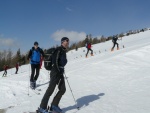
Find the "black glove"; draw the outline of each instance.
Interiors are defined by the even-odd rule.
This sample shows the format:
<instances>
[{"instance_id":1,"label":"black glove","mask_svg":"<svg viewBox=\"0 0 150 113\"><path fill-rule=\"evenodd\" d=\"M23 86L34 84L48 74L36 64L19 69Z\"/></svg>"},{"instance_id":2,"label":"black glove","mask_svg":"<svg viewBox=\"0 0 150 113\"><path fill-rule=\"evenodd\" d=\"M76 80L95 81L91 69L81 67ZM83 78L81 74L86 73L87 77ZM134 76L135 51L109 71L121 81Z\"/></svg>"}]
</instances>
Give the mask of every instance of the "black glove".
<instances>
[{"instance_id":1,"label":"black glove","mask_svg":"<svg viewBox=\"0 0 150 113\"><path fill-rule=\"evenodd\" d=\"M60 74L63 74L64 72L64 68L59 68L60 72Z\"/></svg>"},{"instance_id":2,"label":"black glove","mask_svg":"<svg viewBox=\"0 0 150 113\"><path fill-rule=\"evenodd\" d=\"M64 79L64 78L63 74L60 74L60 78L63 79Z\"/></svg>"}]
</instances>

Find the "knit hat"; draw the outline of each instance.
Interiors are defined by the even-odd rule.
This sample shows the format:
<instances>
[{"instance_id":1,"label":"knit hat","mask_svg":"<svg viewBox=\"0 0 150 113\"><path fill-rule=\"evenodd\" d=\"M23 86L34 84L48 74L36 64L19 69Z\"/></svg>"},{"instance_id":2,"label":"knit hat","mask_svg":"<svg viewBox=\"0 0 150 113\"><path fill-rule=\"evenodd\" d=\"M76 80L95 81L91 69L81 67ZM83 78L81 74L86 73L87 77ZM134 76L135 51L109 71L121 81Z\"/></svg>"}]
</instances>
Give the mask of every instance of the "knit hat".
<instances>
[{"instance_id":1,"label":"knit hat","mask_svg":"<svg viewBox=\"0 0 150 113\"><path fill-rule=\"evenodd\" d=\"M38 42L34 42L34 45L38 45Z\"/></svg>"},{"instance_id":2,"label":"knit hat","mask_svg":"<svg viewBox=\"0 0 150 113\"><path fill-rule=\"evenodd\" d=\"M61 40L61 43L65 41L66 40L70 41L69 40L69 38L65 37L64 36Z\"/></svg>"}]
</instances>

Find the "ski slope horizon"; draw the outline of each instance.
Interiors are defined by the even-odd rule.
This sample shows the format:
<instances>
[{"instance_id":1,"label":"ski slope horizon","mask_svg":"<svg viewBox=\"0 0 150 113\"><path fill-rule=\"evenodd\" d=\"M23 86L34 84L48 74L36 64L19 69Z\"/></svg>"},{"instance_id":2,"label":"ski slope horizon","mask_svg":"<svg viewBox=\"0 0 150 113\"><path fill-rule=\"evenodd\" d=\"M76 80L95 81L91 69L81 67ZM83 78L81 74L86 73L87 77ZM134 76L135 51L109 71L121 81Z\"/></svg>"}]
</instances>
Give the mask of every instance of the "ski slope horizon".
<instances>
[{"instance_id":1,"label":"ski slope horizon","mask_svg":"<svg viewBox=\"0 0 150 113\"><path fill-rule=\"evenodd\" d=\"M150 111L150 61L150 30L141 33L123 37L122 40L119 40L120 50L115 49L112 53L110 50L112 46L112 40L102 43L93 45L94 56L85 58L86 51L85 47L77 49L79 51L71 50L67 54L68 63L65 68L65 73L72 89L74 95L77 101L77 105L80 107L80 111L76 109L76 106L66 80L66 86L67 90L59 104L62 109L65 113L149 113ZM32 90L28 88L29 86L30 64L21 66L17 74L12 74L15 73L15 68L8 70L8 77L0 77L0 113L23 113L34 112L39 106L42 98L49 84L48 84L50 79L49 72L42 67L37 83L38 87L36 88L41 89L40 95L35 94ZM54 96L57 89L56 88L53 94L50 98L49 103L50 104ZM0 76L2 76L3 72L0 72ZM125 48L122 48L124 44ZM29 95L27 94L29 90Z\"/></svg>"}]
</instances>

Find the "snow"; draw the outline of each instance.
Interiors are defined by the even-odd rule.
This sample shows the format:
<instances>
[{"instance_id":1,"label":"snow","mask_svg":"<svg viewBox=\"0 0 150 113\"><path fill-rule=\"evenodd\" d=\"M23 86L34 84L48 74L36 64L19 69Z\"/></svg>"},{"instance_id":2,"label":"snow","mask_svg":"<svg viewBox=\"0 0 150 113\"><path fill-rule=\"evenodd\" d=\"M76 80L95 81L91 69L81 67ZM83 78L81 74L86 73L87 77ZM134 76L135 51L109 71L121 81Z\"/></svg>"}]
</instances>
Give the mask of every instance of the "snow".
<instances>
[{"instance_id":1,"label":"snow","mask_svg":"<svg viewBox=\"0 0 150 113\"><path fill-rule=\"evenodd\" d=\"M150 31L146 31L144 32L124 37L122 40L118 41L120 45L120 51L115 49L112 53L110 50L112 46L112 42L110 41L103 43L93 45L92 49L94 50L94 56L85 58L86 48L79 48L78 51L73 50L67 53L68 61L66 68L66 75L73 92L74 96L77 101L77 105L82 108L77 111L76 106L69 88L66 80L66 84L67 90L60 102L60 106L65 113L149 113L150 111L150 62L149 57L150 59ZM6 110L6 113L22 113L30 111L35 111L39 106L42 98L48 86L49 80L49 72L42 67L37 83L39 87L37 88L42 90L40 95L36 95L33 91L29 89L29 85L30 65L25 65L20 67L18 74L12 74L15 73L15 68L8 71L8 77L1 77L0 78L0 108ZM53 98L57 89L56 89L51 97L49 101L49 106ZM2 76L3 72L0 72L0 75ZM5 113L1 110L0 110L0 113ZM6 109L11 106L12 108ZM124 44L125 48L122 48Z\"/></svg>"}]
</instances>

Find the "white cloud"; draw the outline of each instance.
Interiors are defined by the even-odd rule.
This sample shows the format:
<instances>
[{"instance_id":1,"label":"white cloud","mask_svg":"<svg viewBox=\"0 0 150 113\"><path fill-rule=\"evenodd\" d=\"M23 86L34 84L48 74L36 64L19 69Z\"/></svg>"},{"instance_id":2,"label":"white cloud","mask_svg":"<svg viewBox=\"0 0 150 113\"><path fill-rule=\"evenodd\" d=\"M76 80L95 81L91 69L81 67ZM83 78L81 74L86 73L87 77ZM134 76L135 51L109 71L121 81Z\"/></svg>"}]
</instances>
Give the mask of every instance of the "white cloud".
<instances>
[{"instance_id":1,"label":"white cloud","mask_svg":"<svg viewBox=\"0 0 150 113\"><path fill-rule=\"evenodd\" d=\"M10 38L6 38L0 37L0 46L12 47L17 45L16 44L15 40L14 40Z\"/></svg>"},{"instance_id":2,"label":"white cloud","mask_svg":"<svg viewBox=\"0 0 150 113\"><path fill-rule=\"evenodd\" d=\"M66 7L66 10L70 12L72 11L72 9L68 7Z\"/></svg>"},{"instance_id":3,"label":"white cloud","mask_svg":"<svg viewBox=\"0 0 150 113\"><path fill-rule=\"evenodd\" d=\"M60 41L62 37L68 37L70 41L71 42L75 42L80 41L86 38L86 33L84 32L68 31L67 31L63 29L59 30L58 30L54 33L53 33L51 37L56 41Z\"/></svg>"}]
</instances>

